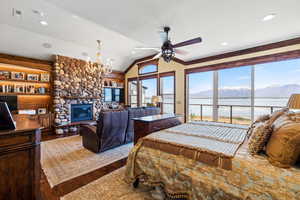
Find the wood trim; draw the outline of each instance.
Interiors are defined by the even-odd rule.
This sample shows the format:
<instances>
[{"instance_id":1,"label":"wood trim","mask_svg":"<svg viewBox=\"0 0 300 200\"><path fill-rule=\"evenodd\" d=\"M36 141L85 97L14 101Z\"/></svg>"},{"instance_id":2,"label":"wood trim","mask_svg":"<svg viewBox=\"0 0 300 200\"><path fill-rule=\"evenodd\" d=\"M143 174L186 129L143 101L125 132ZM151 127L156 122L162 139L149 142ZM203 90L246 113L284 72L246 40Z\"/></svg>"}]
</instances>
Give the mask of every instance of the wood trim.
<instances>
[{"instance_id":1,"label":"wood trim","mask_svg":"<svg viewBox=\"0 0 300 200\"><path fill-rule=\"evenodd\" d=\"M141 62L148 60L149 60L155 56L157 54L153 54L153 55L148 56L135 60L124 72L125 74L133 67L138 63Z\"/></svg>"},{"instance_id":2,"label":"wood trim","mask_svg":"<svg viewBox=\"0 0 300 200\"><path fill-rule=\"evenodd\" d=\"M197 67L193 68L185 69L185 74L192 73L218 70L231 68L244 66L251 65L266 63L271 62L286 60L291 59L300 58L300 50L295 50L293 51L292 51L280 53L268 55L257 57L250 58L234 61L217 64L210 65L201 67Z\"/></svg>"},{"instance_id":3,"label":"wood trim","mask_svg":"<svg viewBox=\"0 0 300 200\"><path fill-rule=\"evenodd\" d=\"M169 71L171 72L167 72L159 73L159 77L173 76L175 76L175 71Z\"/></svg>"},{"instance_id":4,"label":"wood trim","mask_svg":"<svg viewBox=\"0 0 300 200\"><path fill-rule=\"evenodd\" d=\"M191 60L189 61L185 61L175 57L173 60L183 65L189 65L201 63L211 61L227 58L237 56L264 51L273 49L280 48L293 45L300 44L300 37L296 37L296 38L281 41L263 45L261 45L245 49L230 52L216 55L198 59ZM125 73L126 73L136 64L143 61L148 60L154 57L155 55L156 54L152 55L135 60L125 71Z\"/></svg>"},{"instance_id":5,"label":"wood trim","mask_svg":"<svg viewBox=\"0 0 300 200\"><path fill-rule=\"evenodd\" d=\"M15 65L16 65L33 68L34 69L38 69L48 71L52 71L52 67L54 63L51 61L41 60L29 58L19 56L11 55L4 54L0 53L0 63Z\"/></svg>"},{"instance_id":6,"label":"wood trim","mask_svg":"<svg viewBox=\"0 0 300 200\"><path fill-rule=\"evenodd\" d=\"M185 62L185 65L189 65L201 63L211 61L227 58L237 56L253 53L255 53L261 51L271 50L272 49L284 47L293 45L300 44L300 37L299 37L291 39L282 41L281 41L264 45L262 45L254 47L236 51L226 53L207 57L193 60Z\"/></svg>"},{"instance_id":7,"label":"wood trim","mask_svg":"<svg viewBox=\"0 0 300 200\"><path fill-rule=\"evenodd\" d=\"M144 76L139 76L139 80L143 80L155 78L158 78L158 74L154 74L150 75Z\"/></svg>"}]
</instances>

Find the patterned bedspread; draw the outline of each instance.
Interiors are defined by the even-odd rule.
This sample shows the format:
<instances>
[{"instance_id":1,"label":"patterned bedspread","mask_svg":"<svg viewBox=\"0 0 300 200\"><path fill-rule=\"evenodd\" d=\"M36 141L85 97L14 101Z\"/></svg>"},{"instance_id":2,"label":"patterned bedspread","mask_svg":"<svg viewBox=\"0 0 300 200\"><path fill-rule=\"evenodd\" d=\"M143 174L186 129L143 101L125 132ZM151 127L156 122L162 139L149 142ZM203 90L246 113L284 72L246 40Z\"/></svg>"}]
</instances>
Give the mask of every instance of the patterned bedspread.
<instances>
[{"instance_id":1,"label":"patterned bedspread","mask_svg":"<svg viewBox=\"0 0 300 200\"><path fill-rule=\"evenodd\" d=\"M230 170L232 167L232 159L240 146L245 140L247 133L247 128L235 127L223 125L221 126L214 124L204 123L200 124L192 123L188 123L180 125L151 134L141 140L141 145L177 155L180 155L217 167Z\"/></svg>"},{"instance_id":2,"label":"patterned bedspread","mask_svg":"<svg viewBox=\"0 0 300 200\"><path fill-rule=\"evenodd\" d=\"M138 177L143 184L154 186L162 186L170 198L177 199L207 200L233 200L237 199L258 200L300 200L300 169L296 167L285 169L272 166L264 156L252 156L247 153L247 141L239 148L232 160L232 170L226 170L206 164L195 159L182 155L178 155L142 145L142 141L140 141L131 152L128 158L126 169L126 179L128 183L133 183ZM196 135L195 138L202 138ZM181 134L183 138L186 135Z\"/></svg>"}]
</instances>

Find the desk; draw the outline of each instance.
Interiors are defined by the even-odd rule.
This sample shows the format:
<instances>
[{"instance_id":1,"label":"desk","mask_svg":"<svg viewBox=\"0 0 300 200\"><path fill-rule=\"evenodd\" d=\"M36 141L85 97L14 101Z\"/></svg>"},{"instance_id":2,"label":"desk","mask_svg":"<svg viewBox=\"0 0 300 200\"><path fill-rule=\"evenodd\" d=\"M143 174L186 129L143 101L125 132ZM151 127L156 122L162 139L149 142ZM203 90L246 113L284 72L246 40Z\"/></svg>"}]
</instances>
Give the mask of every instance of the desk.
<instances>
[{"instance_id":1,"label":"desk","mask_svg":"<svg viewBox=\"0 0 300 200\"><path fill-rule=\"evenodd\" d=\"M27 119L28 120L21 120L16 122L16 130L0 130L0 199L13 200L18 200L25 199L31 200L40 199L40 174L41 170L40 163L40 142L41 136L40 125L35 121Z\"/></svg>"},{"instance_id":2,"label":"desk","mask_svg":"<svg viewBox=\"0 0 300 200\"><path fill-rule=\"evenodd\" d=\"M181 122L176 114L161 114L161 115L145 116L147 117L134 118L134 144L136 144L139 138L144 137L154 132L172 127L181 124Z\"/></svg>"}]
</instances>

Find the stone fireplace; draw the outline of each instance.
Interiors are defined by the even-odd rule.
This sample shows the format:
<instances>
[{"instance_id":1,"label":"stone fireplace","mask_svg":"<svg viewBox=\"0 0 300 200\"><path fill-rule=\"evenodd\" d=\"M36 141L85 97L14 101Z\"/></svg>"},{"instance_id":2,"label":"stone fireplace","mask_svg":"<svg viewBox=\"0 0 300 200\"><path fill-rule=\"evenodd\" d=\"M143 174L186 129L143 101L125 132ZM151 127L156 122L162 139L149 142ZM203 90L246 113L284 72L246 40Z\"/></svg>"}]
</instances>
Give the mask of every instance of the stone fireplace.
<instances>
[{"instance_id":1,"label":"stone fireplace","mask_svg":"<svg viewBox=\"0 0 300 200\"><path fill-rule=\"evenodd\" d=\"M103 89L102 84L103 76L101 73L101 69L94 67L87 66L85 61L77 59L67 57L63 56L56 56L56 60L53 73L54 80L53 97L53 103L55 118L55 124L58 130L61 126L72 122L71 119L71 113L72 105L92 105L92 119L97 120L98 115L102 108L103 102L103 98L102 94Z\"/></svg>"}]
</instances>

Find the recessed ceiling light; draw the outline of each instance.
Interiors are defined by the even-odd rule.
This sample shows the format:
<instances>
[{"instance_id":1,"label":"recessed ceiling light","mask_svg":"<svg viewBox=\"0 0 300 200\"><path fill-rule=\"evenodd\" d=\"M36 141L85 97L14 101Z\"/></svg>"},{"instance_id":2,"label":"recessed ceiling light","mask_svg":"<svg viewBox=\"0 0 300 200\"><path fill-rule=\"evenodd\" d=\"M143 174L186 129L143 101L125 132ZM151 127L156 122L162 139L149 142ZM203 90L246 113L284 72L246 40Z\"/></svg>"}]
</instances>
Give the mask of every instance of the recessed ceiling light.
<instances>
[{"instance_id":1,"label":"recessed ceiling light","mask_svg":"<svg viewBox=\"0 0 300 200\"><path fill-rule=\"evenodd\" d=\"M52 47L53 46L49 43L43 43L42 45L43 47L48 49Z\"/></svg>"},{"instance_id":2,"label":"recessed ceiling light","mask_svg":"<svg viewBox=\"0 0 300 200\"><path fill-rule=\"evenodd\" d=\"M268 15L267 15L264 17L263 17L262 21L268 21L274 19L276 16L277 15L273 13Z\"/></svg>"},{"instance_id":3,"label":"recessed ceiling light","mask_svg":"<svg viewBox=\"0 0 300 200\"><path fill-rule=\"evenodd\" d=\"M133 50L132 49L131 54L135 54L137 52Z\"/></svg>"},{"instance_id":4,"label":"recessed ceiling light","mask_svg":"<svg viewBox=\"0 0 300 200\"><path fill-rule=\"evenodd\" d=\"M40 24L44 26L47 26L49 24L45 21L40 21Z\"/></svg>"},{"instance_id":5,"label":"recessed ceiling light","mask_svg":"<svg viewBox=\"0 0 300 200\"><path fill-rule=\"evenodd\" d=\"M223 46L227 46L229 44L226 42L222 42L221 45Z\"/></svg>"}]
</instances>

